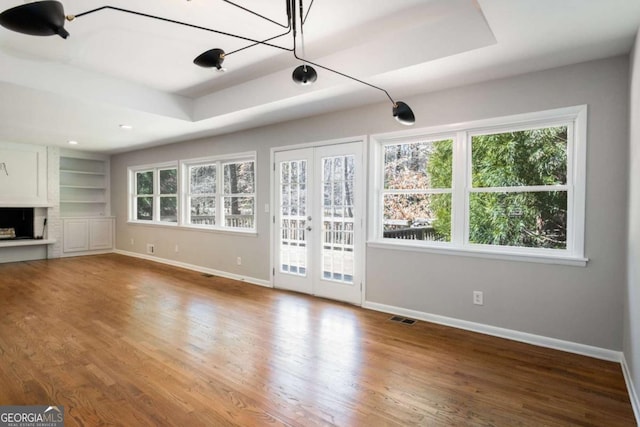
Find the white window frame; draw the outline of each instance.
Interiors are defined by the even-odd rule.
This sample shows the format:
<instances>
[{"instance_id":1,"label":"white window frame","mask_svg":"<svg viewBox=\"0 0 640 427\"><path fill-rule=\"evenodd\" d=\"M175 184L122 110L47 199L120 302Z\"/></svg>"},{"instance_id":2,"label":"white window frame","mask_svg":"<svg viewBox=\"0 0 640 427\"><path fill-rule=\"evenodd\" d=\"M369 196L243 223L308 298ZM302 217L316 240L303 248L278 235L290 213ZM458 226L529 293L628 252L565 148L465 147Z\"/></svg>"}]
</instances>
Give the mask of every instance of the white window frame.
<instances>
[{"instance_id":1,"label":"white window frame","mask_svg":"<svg viewBox=\"0 0 640 427\"><path fill-rule=\"evenodd\" d=\"M133 223L162 225L163 226L175 226L179 224L180 220L180 198L178 194L174 195L160 194L160 185L159 176L161 170L177 169L178 188L180 188L180 175L178 162L162 163L128 167L128 185L129 189L128 206L128 222ZM153 193L148 195L141 195L153 198L153 216L152 220L145 220L137 219L137 199L138 197L136 185L137 181L136 174L144 172L153 172ZM160 221L160 197L170 197L177 196L177 215L178 217L176 222Z\"/></svg>"},{"instance_id":2,"label":"white window frame","mask_svg":"<svg viewBox=\"0 0 640 427\"><path fill-rule=\"evenodd\" d=\"M212 160L205 160L196 162L188 161L182 161L183 189L183 210L184 226L196 228L214 228L219 222L218 212L220 207L218 202L220 188L219 177L219 162ZM212 193L196 193L195 197L207 197L214 198L216 203L216 213L214 217L215 225L211 225L191 224L191 199L195 194L190 192L191 184L191 168L196 167L210 166L211 165L216 166L216 185Z\"/></svg>"},{"instance_id":3,"label":"white window frame","mask_svg":"<svg viewBox=\"0 0 640 427\"><path fill-rule=\"evenodd\" d=\"M137 218L138 199L142 197L151 197L153 201L155 189L155 180L153 176L154 168L149 169L129 170L130 181L129 202L130 200L129 219L131 221L150 222L153 220L141 220ZM137 174L149 173L147 172L152 172L152 185L154 189L150 194L137 194ZM152 200L152 217L155 212L154 204Z\"/></svg>"},{"instance_id":4,"label":"white window frame","mask_svg":"<svg viewBox=\"0 0 640 427\"><path fill-rule=\"evenodd\" d=\"M226 228L255 230L256 210L257 209L256 202L256 189L255 168L256 164L255 160L245 159L239 159L230 160L221 161L220 168L221 166L220 174L222 179L221 186L221 190L219 194L221 218L221 224L226 224L227 216L225 212L225 200L228 198L240 197L253 199L253 221L254 227L250 228L242 227L238 228L229 226L223 226ZM254 193L224 193L224 169L226 165L241 163L246 163L248 162L253 162L254 176L253 178L254 182Z\"/></svg>"},{"instance_id":5,"label":"white window frame","mask_svg":"<svg viewBox=\"0 0 640 427\"><path fill-rule=\"evenodd\" d=\"M392 189L384 189L384 156L384 147L391 145L423 143L431 143L446 140L453 140L452 148L455 153L456 145L456 133L430 133L432 134L413 135L406 138L395 139L393 142L386 140L377 145L380 152L380 163L372 163L374 168L381 165L380 176L380 188L377 194L379 195L380 221L384 221L383 212L384 195L403 194L428 195L443 194L450 194L453 202L454 193L454 177L452 177L452 183L450 188L431 188L410 190ZM434 247L450 245L450 242L445 242L429 241ZM380 234L379 238L384 241L394 241L397 239L382 238L382 222L379 224ZM452 169L455 168L455 154L453 161ZM452 208L452 224L453 222L454 211Z\"/></svg>"},{"instance_id":6,"label":"white window frame","mask_svg":"<svg viewBox=\"0 0 640 427\"><path fill-rule=\"evenodd\" d=\"M477 121L372 136L370 180L373 195L369 202L370 221L368 247L453 254L480 257L581 266L587 265L584 254L586 160L587 138L587 105L577 106ZM469 240L469 194L475 191L471 187L471 139L473 135L557 126L568 125L567 146L567 183L556 188L567 191L567 236L566 249L529 248L471 244ZM384 145L406 143L445 138L453 138L452 193L452 233L450 242L434 242L383 238ZM515 191L515 187L510 187L508 191Z\"/></svg>"},{"instance_id":7,"label":"white window frame","mask_svg":"<svg viewBox=\"0 0 640 427\"><path fill-rule=\"evenodd\" d=\"M174 227L212 231L220 231L244 234L256 234L257 230L258 211L257 206L257 190L258 186L257 179L257 158L256 151L228 155L206 157L146 165L132 166L128 168L128 223L149 225ZM253 162L254 168L254 193L241 193L237 196L248 197L254 197L253 228L226 227L224 221L223 166L230 163L239 163L241 162ZM216 225L206 225L190 224L190 207L189 200L190 180L189 167L201 165L216 164ZM160 194L159 176L161 170L177 169L178 185L177 202L177 222L160 221L160 198L175 195ZM136 216L137 197L136 190L136 173L153 171L154 193L146 196L153 197L153 220L138 220Z\"/></svg>"},{"instance_id":8,"label":"white window frame","mask_svg":"<svg viewBox=\"0 0 640 427\"><path fill-rule=\"evenodd\" d=\"M257 233L257 159L256 152L246 152L225 156L216 156L190 159L181 161L182 191L182 216L183 220L182 227L207 230L230 231L240 233ZM230 227L225 225L224 202L225 196L230 196L223 193L224 187L224 165L232 163L241 163L244 162L253 162L254 176L254 192L240 194L237 196L246 197L253 197L254 201L253 224L252 228ZM203 166L206 165L216 165L216 185L215 198L216 204L215 221L215 225L190 224L190 205L189 201L190 193L190 177L189 168L196 166Z\"/></svg>"},{"instance_id":9,"label":"white window frame","mask_svg":"<svg viewBox=\"0 0 640 427\"><path fill-rule=\"evenodd\" d=\"M154 196L154 211L155 213L157 210L158 216L157 220L162 224L171 224L176 225L180 223L180 199L179 195L180 183L180 172L177 164L169 167L165 166L157 168L154 174L154 177L157 181L157 201ZM167 170L172 170L172 168L176 170L177 187L176 190L178 192L169 194L161 193L160 172ZM170 198L176 198L176 215L177 217L175 222L169 221L161 221L161 200L164 198Z\"/></svg>"}]
</instances>

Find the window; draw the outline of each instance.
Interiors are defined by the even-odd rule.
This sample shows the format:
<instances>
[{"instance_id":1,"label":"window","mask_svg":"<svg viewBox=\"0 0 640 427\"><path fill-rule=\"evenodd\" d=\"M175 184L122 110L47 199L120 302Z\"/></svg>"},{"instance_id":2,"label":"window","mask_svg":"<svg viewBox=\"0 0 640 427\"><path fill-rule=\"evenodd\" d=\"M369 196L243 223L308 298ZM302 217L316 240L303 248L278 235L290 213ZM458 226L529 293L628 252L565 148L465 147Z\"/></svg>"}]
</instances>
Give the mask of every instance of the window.
<instances>
[{"instance_id":1,"label":"window","mask_svg":"<svg viewBox=\"0 0 640 427\"><path fill-rule=\"evenodd\" d=\"M130 170L130 176L133 180L133 188L130 218L135 221L162 222L173 223L177 223L177 190L178 186L177 177L177 167L147 167L140 170Z\"/></svg>"},{"instance_id":2,"label":"window","mask_svg":"<svg viewBox=\"0 0 640 427\"><path fill-rule=\"evenodd\" d=\"M160 193L159 197L160 207L160 221L165 222L177 223L177 211L178 189L177 172L177 168L171 168L169 169L159 169L159 183Z\"/></svg>"},{"instance_id":3,"label":"window","mask_svg":"<svg viewBox=\"0 0 640 427\"><path fill-rule=\"evenodd\" d=\"M161 225L176 225L180 226L213 229L229 229L237 231L254 231L256 195L255 180L255 153L247 153L228 157L207 158L180 161L180 169L173 164L165 164L134 167L129 169L130 195L130 222L145 222Z\"/></svg>"},{"instance_id":4,"label":"window","mask_svg":"<svg viewBox=\"0 0 640 427\"><path fill-rule=\"evenodd\" d=\"M255 230L255 154L251 153L244 155L239 155L232 158L212 158L183 161L183 167L185 179L185 225L202 228L248 230Z\"/></svg>"},{"instance_id":5,"label":"window","mask_svg":"<svg viewBox=\"0 0 640 427\"><path fill-rule=\"evenodd\" d=\"M151 221L153 218L153 199L154 187L153 171L154 170L135 172L135 187L136 191L135 196L135 219Z\"/></svg>"},{"instance_id":6,"label":"window","mask_svg":"<svg viewBox=\"0 0 640 427\"><path fill-rule=\"evenodd\" d=\"M187 223L194 225L216 225L216 195L217 187L216 182L217 176L216 174L217 166L214 162L213 164L207 164L188 166L189 181L187 198L188 216Z\"/></svg>"},{"instance_id":7,"label":"window","mask_svg":"<svg viewBox=\"0 0 640 427\"><path fill-rule=\"evenodd\" d=\"M382 192L383 206L383 234L384 238L403 239L408 238L420 240L449 241L450 235L449 228L451 221L450 211L451 201L452 167L451 169L453 139L439 139L384 145L384 187Z\"/></svg>"},{"instance_id":8,"label":"window","mask_svg":"<svg viewBox=\"0 0 640 427\"><path fill-rule=\"evenodd\" d=\"M377 243L457 251L556 259L576 260L583 264L586 107L573 107L566 109L472 123L448 128L443 135L442 129L426 130L419 135L376 137L374 181L376 189L372 235Z\"/></svg>"},{"instance_id":9,"label":"window","mask_svg":"<svg viewBox=\"0 0 640 427\"><path fill-rule=\"evenodd\" d=\"M541 248L566 249L567 225L567 125L487 134L471 135L471 187L469 191L469 242L474 244Z\"/></svg>"},{"instance_id":10,"label":"window","mask_svg":"<svg viewBox=\"0 0 640 427\"><path fill-rule=\"evenodd\" d=\"M255 204L254 173L254 161L246 161L244 162L233 162L223 164L224 176L223 187L224 215L224 222L225 226L235 228L254 228Z\"/></svg>"}]
</instances>

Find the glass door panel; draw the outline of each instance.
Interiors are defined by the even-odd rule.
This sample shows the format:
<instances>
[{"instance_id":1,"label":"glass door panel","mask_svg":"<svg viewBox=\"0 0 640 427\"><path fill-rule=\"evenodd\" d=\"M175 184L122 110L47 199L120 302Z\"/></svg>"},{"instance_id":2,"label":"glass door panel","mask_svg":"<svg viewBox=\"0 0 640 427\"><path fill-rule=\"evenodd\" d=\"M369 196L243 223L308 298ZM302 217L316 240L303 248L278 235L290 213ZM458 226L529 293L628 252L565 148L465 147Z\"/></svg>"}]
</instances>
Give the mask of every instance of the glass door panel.
<instances>
[{"instance_id":1,"label":"glass door panel","mask_svg":"<svg viewBox=\"0 0 640 427\"><path fill-rule=\"evenodd\" d=\"M313 156L313 149L280 152L276 153L275 158L276 166L274 183L276 187L276 213L274 221L276 227L274 252L275 256L274 280L278 287L302 292L311 293L312 289L312 279L310 275L310 263L309 244L312 236L310 230L311 207L309 203L310 199L308 193L313 178L310 174L310 168Z\"/></svg>"},{"instance_id":2,"label":"glass door panel","mask_svg":"<svg viewBox=\"0 0 640 427\"><path fill-rule=\"evenodd\" d=\"M306 204L307 178L307 160L289 160L280 162L280 187L281 191L280 216L280 266L281 272L303 276L307 275L307 244L305 232L307 208Z\"/></svg>"},{"instance_id":3,"label":"glass door panel","mask_svg":"<svg viewBox=\"0 0 640 427\"><path fill-rule=\"evenodd\" d=\"M322 184L324 191L322 213L323 226L322 255L322 279L330 280L352 284L354 276L354 222L354 187L355 163L353 155L322 158Z\"/></svg>"},{"instance_id":4,"label":"glass door panel","mask_svg":"<svg viewBox=\"0 0 640 427\"><path fill-rule=\"evenodd\" d=\"M275 257L274 283L277 287L349 302L360 305L362 301L363 252L364 242L362 218L363 195L362 142L356 142L296 150L277 152L275 158L274 192L277 211L274 220L275 229L274 250Z\"/></svg>"}]
</instances>

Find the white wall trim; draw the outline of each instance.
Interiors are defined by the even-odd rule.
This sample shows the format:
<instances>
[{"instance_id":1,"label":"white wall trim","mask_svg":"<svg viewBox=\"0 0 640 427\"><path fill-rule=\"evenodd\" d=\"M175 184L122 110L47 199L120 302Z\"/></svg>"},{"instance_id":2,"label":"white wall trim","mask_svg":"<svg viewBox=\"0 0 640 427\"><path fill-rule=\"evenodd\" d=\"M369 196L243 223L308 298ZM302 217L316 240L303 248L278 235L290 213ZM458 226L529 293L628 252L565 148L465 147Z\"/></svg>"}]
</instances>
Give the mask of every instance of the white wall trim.
<instances>
[{"instance_id":1,"label":"white wall trim","mask_svg":"<svg viewBox=\"0 0 640 427\"><path fill-rule=\"evenodd\" d=\"M271 147L269 161L270 176L269 185L269 201L271 208L269 214L269 234L270 238L269 247L271 272L270 276L269 287L275 288L275 270L276 258L275 254L276 232L277 228L275 224L275 219L277 207L277 194L274 190L276 179L275 157L277 152L282 152L308 148L314 148L351 143L362 143L362 156L363 178L365 182L363 188L365 192L363 202L363 209L366 209L368 205L368 188L367 178L368 162L367 153L369 149L368 139L367 135L356 136L327 140L314 141L282 146ZM368 216L365 212L362 216L362 229L363 240L361 248L362 254L361 278L362 282L361 297L363 303L366 290L366 258L367 220Z\"/></svg>"},{"instance_id":2,"label":"white wall trim","mask_svg":"<svg viewBox=\"0 0 640 427\"><path fill-rule=\"evenodd\" d=\"M234 274L192 264L161 258L154 256L143 254L141 254L117 249L112 252L122 255L143 259L168 265L183 268L194 271L213 275L244 282L260 286L271 288L273 287L270 281Z\"/></svg>"},{"instance_id":3,"label":"white wall trim","mask_svg":"<svg viewBox=\"0 0 640 427\"><path fill-rule=\"evenodd\" d=\"M637 424L640 425L640 400L633 382L632 376L625 357L624 353L622 353L621 362L622 370L625 381L633 410L634 412Z\"/></svg>"},{"instance_id":4,"label":"white wall trim","mask_svg":"<svg viewBox=\"0 0 640 427\"><path fill-rule=\"evenodd\" d=\"M528 333L439 315L367 301L361 307L371 310L408 317L429 322L516 341L587 356L599 359L621 363L636 415L639 408L637 395L633 386L622 352ZM271 281L244 276L173 260L116 249L113 253L147 260L199 272L236 280L264 287L273 288Z\"/></svg>"},{"instance_id":5,"label":"white wall trim","mask_svg":"<svg viewBox=\"0 0 640 427\"><path fill-rule=\"evenodd\" d=\"M621 363L622 359L622 352L552 338L518 331L472 322L448 317L392 306L366 301L362 307L373 310L407 317L470 331L526 343L548 348L559 350L591 357L599 359Z\"/></svg>"},{"instance_id":6,"label":"white wall trim","mask_svg":"<svg viewBox=\"0 0 640 427\"><path fill-rule=\"evenodd\" d=\"M622 352L607 349L523 332L453 318L394 306L365 301L362 307L366 309L413 318L442 325L512 340L543 347L591 357L598 359L620 363L633 410L637 421L640 426L640 402L625 358ZM199 272L236 280L264 287L273 288L271 281L248 277L181 262L147 255L115 249L113 253L147 260Z\"/></svg>"},{"instance_id":7,"label":"white wall trim","mask_svg":"<svg viewBox=\"0 0 640 427\"><path fill-rule=\"evenodd\" d=\"M523 252L519 253L517 248L502 249L485 246L471 247L453 247L437 242L428 242L429 246L406 242L414 242L416 241L399 239L394 242L392 238L387 241L371 241L366 243L368 247L373 248L437 254L463 256L477 258L483 258L536 263L585 267L589 260L585 258L568 257L563 255L559 256L541 253L535 254Z\"/></svg>"},{"instance_id":8,"label":"white wall trim","mask_svg":"<svg viewBox=\"0 0 640 427\"><path fill-rule=\"evenodd\" d=\"M455 255L478 256L511 260L580 266L585 267L587 260L584 255L586 158L587 142L587 104L549 110L420 129L413 129L387 134L371 135L369 179L370 185L370 196L369 211L372 219L369 225L369 244L385 245L395 240L383 237L383 199L388 190L384 188L384 148L391 144L410 143L451 139L454 156L452 162L452 183L449 189L439 190L451 195L452 201L457 208L452 208L451 241L446 243L429 241L405 240L395 246L386 246L395 249L404 246L413 246ZM553 191L566 192L568 211L566 245L565 249L553 249L474 244L469 237L469 198L471 194L480 191L502 192L523 191ZM548 185L512 187L490 187L474 190L471 180L471 139L474 135L551 127L554 126L567 126L567 176L565 185L552 186ZM440 192L432 189L428 192Z\"/></svg>"}]
</instances>

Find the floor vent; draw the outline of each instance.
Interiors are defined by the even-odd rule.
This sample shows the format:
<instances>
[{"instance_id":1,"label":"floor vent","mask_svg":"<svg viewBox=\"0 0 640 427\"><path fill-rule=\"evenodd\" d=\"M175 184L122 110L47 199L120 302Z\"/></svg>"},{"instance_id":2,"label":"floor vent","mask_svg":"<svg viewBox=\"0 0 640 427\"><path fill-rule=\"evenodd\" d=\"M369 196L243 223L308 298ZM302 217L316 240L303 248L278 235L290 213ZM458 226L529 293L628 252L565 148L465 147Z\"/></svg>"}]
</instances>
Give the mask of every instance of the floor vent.
<instances>
[{"instance_id":1,"label":"floor vent","mask_svg":"<svg viewBox=\"0 0 640 427\"><path fill-rule=\"evenodd\" d=\"M210 278L215 276L212 274L207 273L203 273L202 276L205 277Z\"/></svg>"},{"instance_id":2,"label":"floor vent","mask_svg":"<svg viewBox=\"0 0 640 427\"><path fill-rule=\"evenodd\" d=\"M393 316L388 320L395 322L402 323L410 325L412 325L416 323L416 320L399 316Z\"/></svg>"}]
</instances>

